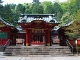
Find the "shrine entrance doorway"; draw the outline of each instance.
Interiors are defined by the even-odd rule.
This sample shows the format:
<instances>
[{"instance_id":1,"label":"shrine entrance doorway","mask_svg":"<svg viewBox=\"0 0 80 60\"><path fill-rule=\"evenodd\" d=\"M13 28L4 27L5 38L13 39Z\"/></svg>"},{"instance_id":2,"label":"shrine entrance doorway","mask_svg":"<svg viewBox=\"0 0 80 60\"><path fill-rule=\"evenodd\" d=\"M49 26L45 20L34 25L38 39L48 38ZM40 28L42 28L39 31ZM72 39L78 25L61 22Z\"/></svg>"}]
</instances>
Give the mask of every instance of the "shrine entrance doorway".
<instances>
[{"instance_id":1,"label":"shrine entrance doorway","mask_svg":"<svg viewBox=\"0 0 80 60\"><path fill-rule=\"evenodd\" d=\"M31 37L31 45L45 45L45 41L46 43L45 38L45 34L43 30L44 29L36 29L32 32Z\"/></svg>"}]
</instances>

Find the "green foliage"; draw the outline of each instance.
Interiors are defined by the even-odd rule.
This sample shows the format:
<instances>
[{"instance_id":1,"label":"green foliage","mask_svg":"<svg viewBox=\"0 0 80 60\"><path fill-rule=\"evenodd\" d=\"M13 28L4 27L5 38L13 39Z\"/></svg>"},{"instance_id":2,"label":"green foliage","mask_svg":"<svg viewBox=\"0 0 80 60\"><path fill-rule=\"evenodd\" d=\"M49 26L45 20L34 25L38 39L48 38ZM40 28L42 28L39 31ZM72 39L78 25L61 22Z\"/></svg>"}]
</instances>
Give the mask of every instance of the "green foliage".
<instances>
[{"instance_id":1,"label":"green foliage","mask_svg":"<svg viewBox=\"0 0 80 60\"><path fill-rule=\"evenodd\" d=\"M64 3L61 4L61 6L64 11L64 13L60 21L61 23L60 26L64 26L65 24L69 24L71 21L75 21L72 23L69 26L65 27L67 31L67 32L65 32L69 36L69 38L73 39L73 38L80 38L80 0L69 0L68 2ZM66 3L67 3L67 4ZM65 4L66 4L66 5ZM67 8L67 9L66 8Z\"/></svg>"},{"instance_id":2,"label":"green foliage","mask_svg":"<svg viewBox=\"0 0 80 60\"><path fill-rule=\"evenodd\" d=\"M66 30L70 30L72 32L66 32L66 33L69 37L70 38L80 38L80 11L79 9L75 15L74 20L75 20L71 25L66 28Z\"/></svg>"},{"instance_id":3,"label":"green foliage","mask_svg":"<svg viewBox=\"0 0 80 60\"><path fill-rule=\"evenodd\" d=\"M39 0L33 0L34 5L35 4L39 4L40 3Z\"/></svg>"},{"instance_id":4,"label":"green foliage","mask_svg":"<svg viewBox=\"0 0 80 60\"><path fill-rule=\"evenodd\" d=\"M3 8L4 8L1 4L0 7L0 16L4 17L3 16Z\"/></svg>"},{"instance_id":5,"label":"green foliage","mask_svg":"<svg viewBox=\"0 0 80 60\"><path fill-rule=\"evenodd\" d=\"M70 14L68 13L70 12L66 12L65 15L64 13L61 19L61 26L64 26L67 22L68 24Z\"/></svg>"},{"instance_id":6,"label":"green foliage","mask_svg":"<svg viewBox=\"0 0 80 60\"><path fill-rule=\"evenodd\" d=\"M65 26L65 25L70 23L70 22L74 20L74 18L72 14L71 16L69 12L65 12L67 13L64 13L60 21L61 25L60 23L60 26Z\"/></svg>"},{"instance_id":7,"label":"green foliage","mask_svg":"<svg viewBox=\"0 0 80 60\"><path fill-rule=\"evenodd\" d=\"M42 2L41 4L43 7L44 13L47 14L53 14L54 11L52 5L53 5L52 2L44 1L46 2Z\"/></svg>"},{"instance_id":8,"label":"green foliage","mask_svg":"<svg viewBox=\"0 0 80 60\"><path fill-rule=\"evenodd\" d=\"M22 4L18 4L15 8L16 11L20 13L24 13L25 12L25 8Z\"/></svg>"},{"instance_id":9,"label":"green foliage","mask_svg":"<svg viewBox=\"0 0 80 60\"><path fill-rule=\"evenodd\" d=\"M11 16L12 12L10 8L10 5L6 4L8 5L5 5L3 9L4 13L3 14L6 21L10 23L11 21Z\"/></svg>"},{"instance_id":10,"label":"green foliage","mask_svg":"<svg viewBox=\"0 0 80 60\"><path fill-rule=\"evenodd\" d=\"M48 14L53 14L54 12L53 8L51 7L53 6L47 6L45 10L45 13Z\"/></svg>"},{"instance_id":11,"label":"green foliage","mask_svg":"<svg viewBox=\"0 0 80 60\"><path fill-rule=\"evenodd\" d=\"M63 14L63 11L60 5L56 2L55 2L53 7L57 18L59 21L62 16Z\"/></svg>"},{"instance_id":12,"label":"green foliage","mask_svg":"<svg viewBox=\"0 0 80 60\"><path fill-rule=\"evenodd\" d=\"M76 0L75 5L76 9L79 10L80 8L80 0Z\"/></svg>"},{"instance_id":13,"label":"green foliage","mask_svg":"<svg viewBox=\"0 0 80 60\"><path fill-rule=\"evenodd\" d=\"M31 10L32 4L24 3L23 5L25 8L25 14L32 14L32 8Z\"/></svg>"},{"instance_id":14,"label":"green foliage","mask_svg":"<svg viewBox=\"0 0 80 60\"><path fill-rule=\"evenodd\" d=\"M35 4L32 8L32 14L43 14L43 6L39 5L40 4Z\"/></svg>"},{"instance_id":15,"label":"green foliage","mask_svg":"<svg viewBox=\"0 0 80 60\"><path fill-rule=\"evenodd\" d=\"M11 9L15 9L16 5L17 4L9 4L10 8Z\"/></svg>"},{"instance_id":16,"label":"green foliage","mask_svg":"<svg viewBox=\"0 0 80 60\"><path fill-rule=\"evenodd\" d=\"M63 11L63 13L66 13L68 10L69 6L69 2L63 2L65 3L60 3L60 5Z\"/></svg>"},{"instance_id":17,"label":"green foliage","mask_svg":"<svg viewBox=\"0 0 80 60\"><path fill-rule=\"evenodd\" d=\"M71 14L75 14L73 13L77 14L76 13L80 8L80 0L70 0L69 3L70 1L68 10L70 13Z\"/></svg>"}]
</instances>

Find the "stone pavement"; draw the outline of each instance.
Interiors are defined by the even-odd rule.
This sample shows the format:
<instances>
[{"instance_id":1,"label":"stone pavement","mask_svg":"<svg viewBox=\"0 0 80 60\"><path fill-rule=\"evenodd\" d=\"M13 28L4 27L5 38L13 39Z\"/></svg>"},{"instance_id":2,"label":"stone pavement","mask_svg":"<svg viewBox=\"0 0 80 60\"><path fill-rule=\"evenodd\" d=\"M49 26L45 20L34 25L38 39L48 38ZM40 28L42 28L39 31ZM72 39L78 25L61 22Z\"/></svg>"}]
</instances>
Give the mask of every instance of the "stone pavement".
<instances>
[{"instance_id":1,"label":"stone pavement","mask_svg":"<svg viewBox=\"0 0 80 60\"><path fill-rule=\"evenodd\" d=\"M80 60L80 56L79 56L71 57L73 56L69 57L71 56L67 57L20 57L8 56L0 56L0 60Z\"/></svg>"},{"instance_id":2,"label":"stone pavement","mask_svg":"<svg viewBox=\"0 0 80 60\"><path fill-rule=\"evenodd\" d=\"M3 52L0 52L0 60L80 60L80 56L74 55L76 56L63 56L59 57L61 56L57 57L56 56L54 57L45 56L43 57L44 56L40 56L34 57L35 56L29 57L31 56L26 57L16 56L3 56Z\"/></svg>"}]
</instances>

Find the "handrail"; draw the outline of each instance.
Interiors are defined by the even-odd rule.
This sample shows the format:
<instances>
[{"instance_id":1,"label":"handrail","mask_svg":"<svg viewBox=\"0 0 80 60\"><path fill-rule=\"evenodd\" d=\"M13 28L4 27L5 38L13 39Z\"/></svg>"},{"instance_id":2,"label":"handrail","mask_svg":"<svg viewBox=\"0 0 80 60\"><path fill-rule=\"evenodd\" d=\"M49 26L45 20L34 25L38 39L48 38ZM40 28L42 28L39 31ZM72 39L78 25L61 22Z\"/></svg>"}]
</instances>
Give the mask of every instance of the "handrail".
<instances>
[{"instance_id":1,"label":"handrail","mask_svg":"<svg viewBox=\"0 0 80 60\"><path fill-rule=\"evenodd\" d=\"M10 39L9 39L4 46L8 46L10 43Z\"/></svg>"},{"instance_id":2,"label":"handrail","mask_svg":"<svg viewBox=\"0 0 80 60\"><path fill-rule=\"evenodd\" d=\"M71 50L71 51L73 54L74 55L73 47L69 41L70 40L66 40L67 47L68 45L69 47Z\"/></svg>"},{"instance_id":3,"label":"handrail","mask_svg":"<svg viewBox=\"0 0 80 60\"><path fill-rule=\"evenodd\" d=\"M3 51L5 51L5 49L8 45L9 46L11 40L9 39L5 44L3 48Z\"/></svg>"}]
</instances>

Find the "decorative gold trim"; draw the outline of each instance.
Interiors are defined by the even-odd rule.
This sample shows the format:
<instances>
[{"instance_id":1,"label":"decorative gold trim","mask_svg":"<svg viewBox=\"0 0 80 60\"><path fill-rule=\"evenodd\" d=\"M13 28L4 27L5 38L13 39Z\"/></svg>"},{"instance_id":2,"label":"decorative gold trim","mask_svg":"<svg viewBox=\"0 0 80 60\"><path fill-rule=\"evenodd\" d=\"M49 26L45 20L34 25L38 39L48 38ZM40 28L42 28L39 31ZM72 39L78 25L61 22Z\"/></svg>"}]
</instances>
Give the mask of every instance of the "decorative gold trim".
<instances>
[{"instance_id":1,"label":"decorative gold trim","mask_svg":"<svg viewBox=\"0 0 80 60\"><path fill-rule=\"evenodd\" d=\"M30 44L26 43L26 47L27 46Z\"/></svg>"},{"instance_id":2,"label":"decorative gold trim","mask_svg":"<svg viewBox=\"0 0 80 60\"><path fill-rule=\"evenodd\" d=\"M50 43L47 43L47 46L50 46Z\"/></svg>"},{"instance_id":3,"label":"decorative gold trim","mask_svg":"<svg viewBox=\"0 0 80 60\"><path fill-rule=\"evenodd\" d=\"M51 26L53 24L48 24Z\"/></svg>"},{"instance_id":4,"label":"decorative gold trim","mask_svg":"<svg viewBox=\"0 0 80 60\"><path fill-rule=\"evenodd\" d=\"M25 25L27 25L26 23Z\"/></svg>"},{"instance_id":5,"label":"decorative gold trim","mask_svg":"<svg viewBox=\"0 0 80 60\"><path fill-rule=\"evenodd\" d=\"M41 23L43 21L37 20L33 22L37 23Z\"/></svg>"},{"instance_id":6,"label":"decorative gold trim","mask_svg":"<svg viewBox=\"0 0 80 60\"><path fill-rule=\"evenodd\" d=\"M11 29L14 29L12 26Z\"/></svg>"}]
</instances>

